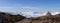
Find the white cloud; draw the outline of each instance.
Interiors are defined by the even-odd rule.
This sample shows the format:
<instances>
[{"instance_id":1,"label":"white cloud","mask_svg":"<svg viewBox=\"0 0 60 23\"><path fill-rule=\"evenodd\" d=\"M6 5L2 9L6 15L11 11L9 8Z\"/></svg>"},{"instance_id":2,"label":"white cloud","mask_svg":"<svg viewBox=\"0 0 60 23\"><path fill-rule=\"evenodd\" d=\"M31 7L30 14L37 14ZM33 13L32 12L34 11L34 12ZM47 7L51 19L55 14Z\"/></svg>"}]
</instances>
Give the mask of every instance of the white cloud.
<instances>
[{"instance_id":1,"label":"white cloud","mask_svg":"<svg viewBox=\"0 0 60 23\"><path fill-rule=\"evenodd\" d=\"M55 15L60 13L60 12L51 12L52 15ZM46 12L44 13L42 14L45 15L46 15L47 12Z\"/></svg>"},{"instance_id":2,"label":"white cloud","mask_svg":"<svg viewBox=\"0 0 60 23\"><path fill-rule=\"evenodd\" d=\"M22 12L21 10L22 13L21 14L22 14L27 17L36 17L46 15L46 11L45 13L41 13L39 12L35 13L35 11L31 12L33 11ZM16 12L16 8L15 10L14 7L0 7L0 11L11 12ZM52 15L55 15L60 13L60 12L51 12ZM31 8L29 7L22 7L25 8ZM20 14L19 12L21 12L18 10L18 13Z\"/></svg>"},{"instance_id":3,"label":"white cloud","mask_svg":"<svg viewBox=\"0 0 60 23\"><path fill-rule=\"evenodd\" d=\"M43 15L39 13L35 13L30 11L28 12L22 12L23 15L29 18L30 17L36 17L41 16Z\"/></svg>"},{"instance_id":4,"label":"white cloud","mask_svg":"<svg viewBox=\"0 0 60 23\"><path fill-rule=\"evenodd\" d=\"M40 11L43 8L41 7L41 9L40 9L40 7L39 8L38 7L31 7L31 6L22 5L22 4L14 4L12 5L10 4L10 5L4 4L4 5L0 6L0 11L5 11L5 12L15 12L17 11L20 12L20 9L23 8L27 10L23 10L23 11L21 11L23 15L27 17L38 17L38 16L42 16L45 15L46 13L40 13L38 12L38 13L35 13L35 11L37 11L37 10ZM51 14L54 15L60 13L60 12L53 12ZM23 11L28 11L28 12L23 12ZM32 12L32 9L34 12ZM16 10L18 8L18 10ZM36 10L34 11L34 10ZM29 9L30 9L30 10Z\"/></svg>"},{"instance_id":5,"label":"white cloud","mask_svg":"<svg viewBox=\"0 0 60 23\"><path fill-rule=\"evenodd\" d=\"M23 12L23 15L27 17L37 17L46 15L46 12L41 14L42 13L35 13L34 15L34 12L29 12L31 11L27 12ZM60 13L60 12L51 12L52 15L55 15Z\"/></svg>"},{"instance_id":6,"label":"white cloud","mask_svg":"<svg viewBox=\"0 0 60 23\"><path fill-rule=\"evenodd\" d=\"M53 15L59 14L60 12L52 12L54 13L50 13Z\"/></svg>"}]
</instances>

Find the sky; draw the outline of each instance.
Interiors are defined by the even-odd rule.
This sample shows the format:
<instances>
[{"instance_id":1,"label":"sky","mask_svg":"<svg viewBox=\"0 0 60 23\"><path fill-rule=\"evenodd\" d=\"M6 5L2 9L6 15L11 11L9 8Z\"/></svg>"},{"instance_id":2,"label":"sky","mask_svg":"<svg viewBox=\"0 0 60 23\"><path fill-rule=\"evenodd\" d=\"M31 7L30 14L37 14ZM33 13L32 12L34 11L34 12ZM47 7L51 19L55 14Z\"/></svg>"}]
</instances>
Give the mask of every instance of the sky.
<instances>
[{"instance_id":1,"label":"sky","mask_svg":"<svg viewBox=\"0 0 60 23\"><path fill-rule=\"evenodd\" d=\"M18 13L23 12L21 13L25 16L32 17L30 16L34 17L32 16L38 16L43 15L41 14L48 12L46 11L55 12L56 13L57 11L57 13L60 12L60 0L0 0L0 11L7 12L11 12Z\"/></svg>"}]
</instances>

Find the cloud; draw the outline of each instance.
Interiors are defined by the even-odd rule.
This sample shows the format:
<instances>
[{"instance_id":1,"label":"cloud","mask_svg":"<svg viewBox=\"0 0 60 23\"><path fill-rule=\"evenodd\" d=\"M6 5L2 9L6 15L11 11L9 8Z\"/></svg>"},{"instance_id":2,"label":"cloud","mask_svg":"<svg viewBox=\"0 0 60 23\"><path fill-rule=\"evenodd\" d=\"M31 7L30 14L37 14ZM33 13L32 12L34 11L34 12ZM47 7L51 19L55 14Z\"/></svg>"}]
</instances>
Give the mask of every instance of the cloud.
<instances>
[{"instance_id":1,"label":"cloud","mask_svg":"<svg viewBox=\"0 0 60 23\"><path fill-rule=\"evenodd\" d=\"M17 13L22 14L27 17L36 17L45 15L46 13L45 10L46 11L50 8L46 9L48 8L44 8L47 6L41 6L37 7L27 6L27 4L25 5L19 3L13 2L5 2L2 0L2 3L0 5L0 11L9 12L14 12L12 13L16 12L14 13L19 12ZM60 13L60 12L51 12L52 16L53 15ZM45 12L45 13L40 13L40 11L44 11ZM21 11L22 13L20 13ZM55 11L55 8L54 9ZM24 11L25 12L23 12L23 11Z\"/></svg>"},{"instance_id":2,"label":"cloud","mask_svg":"<svg viewBox=\"0 0 60 23\"><path fill-rule=\"evenodd\" d=\"M52 15L60 14L60 12L51 12L51 16ZM45 15L46 15L47 12L46 12L44 13L42 14Z\"/></svg>"},{"instance_id":3,"label":"cloud","mask_svg":"<svg viewBox=\"0 0 60 23\"><path fill-rule=\"evenodd\" d=\"M53 15L59 14L60 12L52 12L54 13L50 13Z\"/></svg>"},{"instance_id":4,"label":"cloud","mask_svg":"<svg viewBox=\"0 0 60 23\"><path fill-rule=\"evenodd\" d=\"M18 10L15 9L14 7L0 7L0 11L10 12L14 12L17 14L21 14L24 16L26 16L28 18L33 17L37 17L41 16L46 15L46 11L45 13L42 13L34 11L27 11L25 12L21 11L23 13L19 13L21 12ZM51 12L52 15L55 15L60 13L60 12ZM18 13L15 12L17 11L18 11ZM29 8L31 7L26 7ZM24 9L25 9L25 8L24 7Z\"/></svg>"},{"instance_id":5,"label":"cloud","mask_svg":"<svg viewBox=\"0 0 60 23\"><path fill-rule=\"evenodd\" d=\"M42 16L42 14L41 13L37 13L29 11L30 12L22 12L23 16L26 16L27 18L31 17L35 17Z\"/></svg>"}]
</instances>

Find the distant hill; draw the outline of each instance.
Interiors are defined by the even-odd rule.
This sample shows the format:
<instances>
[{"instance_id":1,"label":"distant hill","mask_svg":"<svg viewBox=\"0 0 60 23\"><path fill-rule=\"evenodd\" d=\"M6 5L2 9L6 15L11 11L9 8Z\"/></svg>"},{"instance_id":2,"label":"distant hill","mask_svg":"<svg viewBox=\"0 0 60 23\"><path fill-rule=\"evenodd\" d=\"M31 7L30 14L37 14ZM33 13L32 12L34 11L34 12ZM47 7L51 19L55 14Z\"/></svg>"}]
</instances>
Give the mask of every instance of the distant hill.
<instances>
[{"instance_id":1,"label":"distant hill","mask_svg":"<svg viewBox=\"0 0 60 23\"><path fill-rule=\"evenodd\" d=\"M25 17L19 14L15 15L9 14L10 13L0 12L0 16L2 16L2 23L13 23L23 20Z\"/></svg>"}]
</instances>

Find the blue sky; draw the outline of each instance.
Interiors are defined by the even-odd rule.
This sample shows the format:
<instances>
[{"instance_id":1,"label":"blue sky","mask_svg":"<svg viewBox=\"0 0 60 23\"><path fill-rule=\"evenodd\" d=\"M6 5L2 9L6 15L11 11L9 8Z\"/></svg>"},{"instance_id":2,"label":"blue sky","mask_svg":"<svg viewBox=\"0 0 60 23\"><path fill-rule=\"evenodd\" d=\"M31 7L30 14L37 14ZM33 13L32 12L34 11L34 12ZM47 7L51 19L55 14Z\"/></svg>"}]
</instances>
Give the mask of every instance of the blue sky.
<instances>
[{"instance_id":1,"label":"blue sky","mask_svg":"<svg viewBox=\"0 0 60 23\"><path fill-rule=\"evenodd\" d=\"M41 13L49 11L51 12L55 12L60 11L60 0L0 0L0 11L9 12L40 12Z\"/></svg>"}]
</instances>

